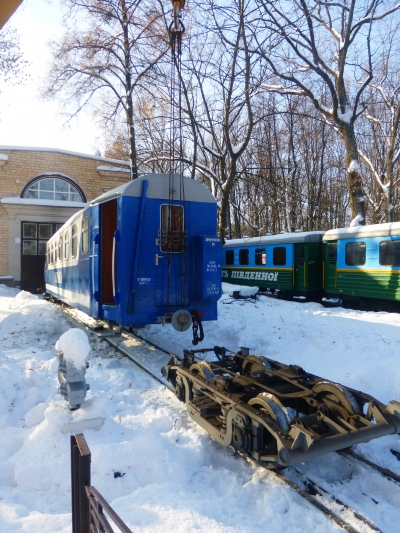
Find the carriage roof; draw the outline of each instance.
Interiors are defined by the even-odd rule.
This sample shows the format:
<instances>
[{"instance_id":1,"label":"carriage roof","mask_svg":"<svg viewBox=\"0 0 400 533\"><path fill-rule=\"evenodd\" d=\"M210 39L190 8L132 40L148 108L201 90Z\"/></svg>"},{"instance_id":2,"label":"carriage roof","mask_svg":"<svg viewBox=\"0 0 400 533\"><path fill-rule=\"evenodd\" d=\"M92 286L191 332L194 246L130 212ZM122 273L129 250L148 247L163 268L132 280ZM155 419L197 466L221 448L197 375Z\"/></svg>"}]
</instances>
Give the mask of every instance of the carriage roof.
<instances>
[{"instance_id":1,"label":"carriage roof","mask_svg":"<svg viewBox=\"0 0 400 533\"><path fill-rule=\"evenodd\" d=\"M272 235L269 235L258 237L237 239L227 240L224 247L251 246L274 244L304 243L309 242L321 242L325 232L316 231L312 232L295 232Z\"/></svg>"},{"instance_id":2,"label":"carriage roof","mask_svg":"<svg viewBox=\"0 0 400 533\"><path fill-rule=\"evenodd\" d=\"M208 189L199 182L184 175L181 188L181 174L147 174L120 186L105 193L92 201L91 205L102 203L121 196L140 197L142 194L142 184L144 180L148 180L148 186L146 194L146 198L181 201L192 201L206 203L216 203L216 200ZM170 195L170 177L173 184L173 199Z\"/></svg>"},{"instance_id":3,"label":"carriage roof","mask_svg":"<svg viewBox=\"0 0 400 533\"><path fill-rule=\"evenodd\" d=\"M371 225L350 227L348 228L339 228L330 230L326 232L323 240L325 241L355 238L378 237L400 236L400 222L396 222L392 223L378 224Z\"/></svg>"}]
</instances>

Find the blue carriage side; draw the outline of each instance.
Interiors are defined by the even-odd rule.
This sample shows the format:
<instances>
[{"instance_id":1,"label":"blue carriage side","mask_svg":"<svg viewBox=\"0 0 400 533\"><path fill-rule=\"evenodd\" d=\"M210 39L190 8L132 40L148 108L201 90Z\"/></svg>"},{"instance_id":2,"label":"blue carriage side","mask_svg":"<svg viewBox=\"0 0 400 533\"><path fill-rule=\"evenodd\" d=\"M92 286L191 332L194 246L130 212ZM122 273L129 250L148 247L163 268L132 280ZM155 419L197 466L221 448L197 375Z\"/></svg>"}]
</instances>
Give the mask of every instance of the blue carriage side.
<instances>
[{"instance_id":1,"label":"blue carriage side","mask_svg":"<svg viewBox=\"0 0 400 533\"><path fill-rule=\"evenodd\" d=\"M93 200L89 206L72 217L48 242L46 264L46 292L95 318L109 320L125 326L139 327L156 322L171 322L174 313L179 311L183 317L202 316L202 320L217 320L217 302L221 295L221 244L217 234L217 203L206 187L192 179L178 175L160 174L149 174L120 186ZM177 329L187 330L186 317L172 322Z\"/></svg>"}]
</instances>

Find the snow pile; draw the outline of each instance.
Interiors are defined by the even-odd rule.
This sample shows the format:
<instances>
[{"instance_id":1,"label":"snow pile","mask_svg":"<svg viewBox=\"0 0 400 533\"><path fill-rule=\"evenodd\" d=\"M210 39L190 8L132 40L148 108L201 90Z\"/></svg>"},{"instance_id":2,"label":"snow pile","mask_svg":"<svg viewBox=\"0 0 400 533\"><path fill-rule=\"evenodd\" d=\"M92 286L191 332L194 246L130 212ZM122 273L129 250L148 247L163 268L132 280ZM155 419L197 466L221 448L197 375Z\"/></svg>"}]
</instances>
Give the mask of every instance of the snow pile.
<instances>
[{"instance_id":1,"label":"snow pile","mask_svg":"<svg viewBox=\"0 0 400 533\"><path fill-rule=\"evenodd\" d=\"M339 527L306 503L272 473L249 466L229 449L223 448L188 418L184 407L171 392L112 349L109 344L94 335L89 336L91 350L89 354L86 333L71 329L72 323L59 309L36 297L0 286L0 533L35 531L43 533L71 533L70 436L62 431L66 424L101 416L105 424L97 431L84 431L92 456L92 483L135 533L187 533L257 533L263 531L278 533L335 533ZM206 322L204 347L223 345L232 349L247 345L253 353L296 364L325 377L370 393L383 401L400 398L400 366L397 361L400 338L400 316L395 314L358 312L337 308L328 310L314 303L299 304L260 296L255 300L235 300L225 293L219 303L219 323ZM329 454L300 467L328 484L338 479L339 498L352 502L384 531L394 531L400 520L400 491L393 485L390 494L381 478L374 486L376 503L361 494L359 487L369 491L373 479L335 454ZM71 346L73 353L86 353L90 362L87 376L91 389L83 406L72 413L58 392L56 344L66 353ZM151 325L139 331L141 335L179 355L191 345L191 332L177 333L170 327ZM373 441L357 448L370 458L400 473L400 463L389 450L400 450L400 437L396 435ZM146 351L139 342L136 350L151 358L152 351ZM357 489L346 483L358 479Z\"/></svg>"},{"instance_id":2,"label":"snow pile","mask_svg":"<svg viewBox=\"0 0 400 533\"><path fill-rule=\"evenodd\" d=\"M226 283L222 283L222 290L223 294L226 294L232 296L234 291L235 292L239 292L240 296L245 297L249 297L253 296L258 293L259 290L258 287L253 287L247 286L237 285Z\"/></svg>"},{"instance_id":3,"label":"snow pile","mask_svg":"<svg viewBox=\"0 0 400 533\"><path fill-rule=\"evenodd\" d=\"M80 329L74 328L69 330L60 337L55 346L56 350L62 352L66 361L77 369L86 367L86 359L89 354L91 348L86 333Z\"/></svg>"}]
</instances>

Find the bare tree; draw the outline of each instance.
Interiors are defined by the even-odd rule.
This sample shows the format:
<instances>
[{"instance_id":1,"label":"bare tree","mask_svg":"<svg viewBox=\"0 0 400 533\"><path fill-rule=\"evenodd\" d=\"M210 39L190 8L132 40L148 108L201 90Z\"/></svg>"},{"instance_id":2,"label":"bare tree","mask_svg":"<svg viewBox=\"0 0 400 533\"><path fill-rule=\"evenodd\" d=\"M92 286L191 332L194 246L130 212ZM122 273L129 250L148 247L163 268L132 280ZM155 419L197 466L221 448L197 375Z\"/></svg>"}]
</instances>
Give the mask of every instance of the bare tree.
<instances>
[{"instance_id":1,"label":"bare tree","mask_svg":"<svg viewBox=\"0 0 400 533\"><path fill-rule=\"evenodd\" d=\"M25 75L24 69L27 64L27 61L23 60L22 52L20 51L19 40L16 30L12 29L7 25L0 30L0 80L4 83L18 83L24 81Z\"/></svg>"},{"instance_id":2,"label":"bare tree","mask_svg":"<svg viewBox=\"0 0 400 533\"><path fill-rule=\"evenodd\" d=\"M386 6L382 0L367 0L363 2L352 0L329 2L322 0L297 0L290 2L283 0L255 0L258 9L247 23L258 43L253 52L258 53L269 66L276 80L264 85L267 90L307 96L324 119L338 131L344 141L353 224L365 224L365 200L359 162L359 153L355 129L355 121L366 110L365 92L374 75L373 53L371 44L375 24L400 8L400 4L388 2Z\"/></svg>"},{"instance_id":3,"label":"bare tree","mask_svg":"<svg viewBox=\"0 0 400 533\"><path fill-rule=\"evenodd\" d=\"M49 43L53 49L53 62L44 96L50 98L57 97L65 103L71 104L73 110L69 116L73 117L88 104L92 105L98 117L110 124L119 121L120 112L123 112L128 131L131 168L131 179L137 177L137 154L135 134L134 99L138 88L146 85L146 77L153 66L165 55L169 48L168 34L165 21L164 2L147 0L64 0L67 7L67 13L65 17L66 32L58 42Z\"/></svg>"},{"instance_id":4,"label":"bare tree","mask_svg":"<svg viewBox=\"0 0 400 533\"><path fill-rule=\"evenodd\" d=\"M365 126L363 130L359 131L360 144L362 148L360 155L367 168L370 172L374 182L372 189L376 188L378 195L375 199L372 191L367 197L373 208L375 221L383 221L392 222L395 207L394 196L395 185L399 182L400 176L399 162L400 158L400 78L398 70L398 61L400 49L400 25L398 21L389 21L380 37L379 56L380 61L377 66L375 78L370 84L369 89L368 108L365 117L369 123L369 127Z\"/></svg>"}]
</instances>

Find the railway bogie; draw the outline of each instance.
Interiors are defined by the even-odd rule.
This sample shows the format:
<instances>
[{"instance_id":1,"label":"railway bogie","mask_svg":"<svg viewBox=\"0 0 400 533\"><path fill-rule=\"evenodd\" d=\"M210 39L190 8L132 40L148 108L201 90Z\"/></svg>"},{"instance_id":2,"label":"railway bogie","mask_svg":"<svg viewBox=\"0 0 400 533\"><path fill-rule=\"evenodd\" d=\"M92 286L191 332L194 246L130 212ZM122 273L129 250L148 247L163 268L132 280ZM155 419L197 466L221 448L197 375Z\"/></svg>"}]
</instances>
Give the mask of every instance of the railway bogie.
<instances>
[{"instance_id":1,"label":"railway bogie","mask_svg":"<svg viewBox=\"0 0 400 533\"><path fill-rule=\"evenodd\" d=\"M340 450L382 436L400 432L400 402L390 402L387 406L366 394L329 381L309 373L297 366L289 366L266 358L247 354L244 349L229 356L224 348L216 347L212 350L184 351L183 360L172 355L168 364L162 368L162 374L173 386L178 399L185 402L189 415L216 440L225 446L233 446L265 464L268 468L282 468L297 462L304 462L328 452ZM196 354L213 350L218 359L211 361L199 361Z\"/></svg>"}]
</instances>

